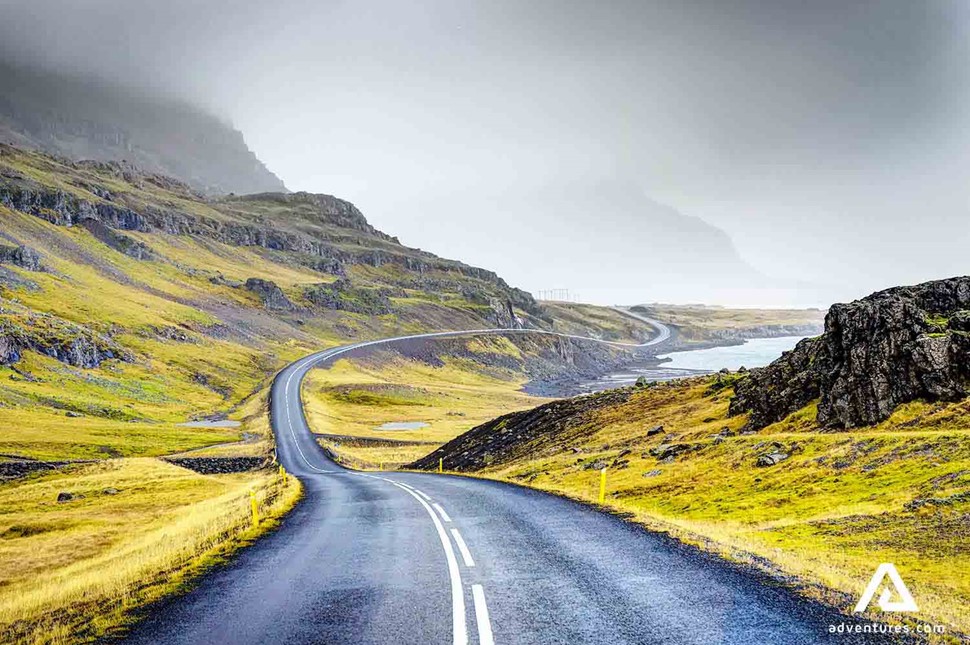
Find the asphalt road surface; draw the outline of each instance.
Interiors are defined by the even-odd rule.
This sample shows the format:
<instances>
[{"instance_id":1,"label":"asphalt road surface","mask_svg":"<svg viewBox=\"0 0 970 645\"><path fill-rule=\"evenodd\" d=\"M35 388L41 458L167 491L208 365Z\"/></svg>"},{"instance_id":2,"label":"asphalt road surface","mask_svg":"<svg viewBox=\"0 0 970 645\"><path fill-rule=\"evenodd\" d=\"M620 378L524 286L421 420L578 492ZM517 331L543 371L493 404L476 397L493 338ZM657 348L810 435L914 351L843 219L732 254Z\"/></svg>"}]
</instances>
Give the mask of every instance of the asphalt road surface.
<instances>
[{"instance_id":1,"label":"asphalt road surface","mask_svg":"<svg viewBox=\"0 0 970 645\"><path fill-rule=\"evenodd\" d=\"M303 415L300 386L307 371L370 342L319 352L285 368L272 386L271 416L281 462L304 483L306 497L275 531L240 553L231 563L207 575L193 591L154 607L126 638L131 643L326 644L359 643L417 644L692 643L761 645L833 642L827 627L843 618L763 579L582 504L516 486L455 476L419 473L362 473L344 469L327 458L314 440ZM469 334L522 332L483 329Z\"/></svg>"}]
</instances>

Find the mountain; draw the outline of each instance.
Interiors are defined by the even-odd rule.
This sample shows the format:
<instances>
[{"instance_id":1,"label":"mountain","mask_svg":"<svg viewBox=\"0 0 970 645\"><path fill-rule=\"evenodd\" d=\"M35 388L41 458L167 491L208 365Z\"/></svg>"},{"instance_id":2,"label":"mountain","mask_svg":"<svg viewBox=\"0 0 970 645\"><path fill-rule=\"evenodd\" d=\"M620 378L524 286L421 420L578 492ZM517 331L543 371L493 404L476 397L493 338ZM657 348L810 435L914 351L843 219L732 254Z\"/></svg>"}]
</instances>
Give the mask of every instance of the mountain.
<instances>
[{"instance_id":1,"label":"mountain","mask_svg":"<svg viewBox=\"0 0 970 645\"><path fill-rule=\"evenodd\" d=\"M738 292L766 285L767 279L743 260L727 233L697 217L690 216L650 198L635 181L618 178L589 178L526 181L511 187L489 188L412 207L417 216L400 231L403 237L421 234L417 227L424 227L423 240L446 236L448 247L467 259L485 258L488 245L481 242L501 239L503 258L494 260L494 268L513 281L530 286L532 290L563 289L597 303L759 301L753 297L735 297ZM435 230L427 231L432 221Z\"/></svg>"},{"instance_id":2,"label":"mountain","mask_svg":"<svg viewBox=\"0 0 970 645\"><path fill-rule=\"evenodd\" d=\"M147 172L174 177L207 194L250 193L286 190L282 181L270 172L247 146L241 133L223 121L184 102L121 88L105 82L0 63L0 142L39 150L73 159L126 162Z\"/></svg>"},{"instance_id":3,"label":"mountain","mask_svg":"<svg viewBox=\"0 0 970 645\"><path fill-rule=\"evenodd\" d=\"M204 199L182 182L111 162L73 162L0 144L0 375L0 416L15 425L18 415L28 415L32 429L43 431L28 451L32 456L98 457L96 445L105 441L72 436L70 450L61 441L77 430L69 412L103 420L103 429L124 444L121 455L159 449L143 444L143 432L196 415L228 411L253 392L280 366L322 346L410 331L549 324L548 316L527 293L511 287L495 273L404 246L371 226L353 204L328 195L269 193ZM17 436L9 436L0 453L20 454L25 448ZM188 434L168 425L169 438Z\"/></svg>"}]
</instances>

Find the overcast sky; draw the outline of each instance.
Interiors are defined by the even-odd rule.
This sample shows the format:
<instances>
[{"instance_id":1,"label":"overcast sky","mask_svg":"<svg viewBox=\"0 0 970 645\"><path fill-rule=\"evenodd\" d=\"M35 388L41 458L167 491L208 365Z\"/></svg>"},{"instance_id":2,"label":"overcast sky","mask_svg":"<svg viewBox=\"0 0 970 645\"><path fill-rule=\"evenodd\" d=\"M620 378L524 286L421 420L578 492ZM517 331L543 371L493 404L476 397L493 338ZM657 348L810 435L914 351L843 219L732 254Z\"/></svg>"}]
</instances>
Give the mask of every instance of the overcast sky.
<instances>
[{"instance_id":1,"label":"overcast sky","mask_svg":"<svg viewBox=\"0 0 970 645\"><path fill-rule=\"evenodd\" d=\"M895 284L969 273L970 213L970 4L963 0L699 0L639 1L507 0L473 1L167 0L0 0L0 45L6 56L99 75L176 94L219 112L241 129L259 157L293 189L332 193L355 202L375 225L415 246L496 270L513 284L532 290L569 287L591 301L714 300L751 304L826 304ZM753 287L711 290L702 278L729 261L660 228L677 229L665 206L725 230L745 263L767 278ZM687 272L673 261L681 256L704 271ZM732 281L745 273L732 267Z\"/></svg>"}]
</instances>

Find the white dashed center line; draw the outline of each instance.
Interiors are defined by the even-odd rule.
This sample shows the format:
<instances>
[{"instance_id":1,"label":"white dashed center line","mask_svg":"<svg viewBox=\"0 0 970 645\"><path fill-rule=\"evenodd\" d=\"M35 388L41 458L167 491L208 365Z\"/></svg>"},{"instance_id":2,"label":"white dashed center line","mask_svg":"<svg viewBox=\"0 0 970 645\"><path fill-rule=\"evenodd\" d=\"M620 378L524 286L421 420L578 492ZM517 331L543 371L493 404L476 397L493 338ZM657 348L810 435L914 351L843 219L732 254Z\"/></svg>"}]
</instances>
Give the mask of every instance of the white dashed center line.
<instances>
[{"instance_id":1,"label":"white dashed center line","mask_svg":"<svg viewBox=\"0 0 970 645\"><path fill-rule=\"evenodd\" d=\"M470 568L476 566L470 552L457 528L452 528L451 532L460 553L466 566Z\"/></svg>"},{"instance_id":2,"label":"white dashed center line","mask_svg":"<svg viewBox=\"0 0 970 645\"><path fill-rule=\"evenodd\" d=\"M494 645L494 641L489 618L488 610L482 585L475 583L472 587L473 599L478 627L479 641L479 645Z\"/></svg>"}]
</instances>

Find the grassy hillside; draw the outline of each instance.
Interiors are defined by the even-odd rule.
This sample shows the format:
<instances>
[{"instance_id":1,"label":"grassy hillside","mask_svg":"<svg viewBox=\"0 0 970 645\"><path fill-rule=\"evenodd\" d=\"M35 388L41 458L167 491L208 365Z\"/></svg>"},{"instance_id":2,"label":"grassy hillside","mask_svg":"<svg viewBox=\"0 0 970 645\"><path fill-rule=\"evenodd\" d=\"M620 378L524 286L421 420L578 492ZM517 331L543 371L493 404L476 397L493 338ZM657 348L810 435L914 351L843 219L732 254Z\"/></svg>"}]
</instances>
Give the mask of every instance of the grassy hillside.
<instances>
[{"instance_id":1,"label":"grassy hillside","mask_svg":"<svg viewBox=\"0 0 970 645\"><path fill-rule=\"evenodd\" d=\"M154 459L116 459L76 466L51 475L15 481L0 486L0 619L5 642L89 642L129 619L133 609L186 586L195 575L271 527L274 521L293 506L300 494L299 483L291 477L286 485L270 471L213 476L200 474ZM250 515L249 490L255 490L263 526L253 529ZM68 502L56 502L59 493L69 489L76 498Z\"/></svg>"},{"instance_id":2,"label":"grassy hillside","mask_svg":"<svg viewBox=\"0 0 970 645\"><path fill-rule=\"evenodd\" d=\"M408 249L370 227L351 205L328 198L273 195L205 201L172 181L120 172L117 167L69 163L4 147L0 151L0 244L28 248L39 254L39 271L8 262L0 266L0 333L19 349L0 362L0 422L10 429L0 438L0 454L43 459L83 458L163 454L228 441L240 431L187 429L175 425L196 416L229 413L261 388L276 368L310 351L349 340L426 329L448 329L499 323L503 304L513 299L532 309L532 298L509 288L493 274ZM87 218L98 208L121 212L114 220L135 221L130 230L102 225L112 217Z\"/></svg>"},{"instance_id":3,"label":"grassy hillside","mask_svg":"<svg viewBox=\"0 0 970 645\"><path fill-rule=\"evenodd\" d=\"M446 468L516 482L596 503L601 469L607 472L606 507L648 526L765 569L849 612L879 562L894 562L920 605L917 620L946 625L951 632L970 633L970 552L966 551L970 496L970 403L909 403L877 426L836 434L816 426L813 405L759 431L745 430L746 416L727 416L735 376L718 375L605 393L549 404L547 414L515 413L484 424L418 462L417 467L434 468L442 457ZM509 434L520 437L514 443L503 440Z\"/></svg>"},{"instance_id":4,"label":"grassy hillside","mask_svg":"<svg viewBox=\"0 0 970 645\"><path fill-rule=\"evenodd\" d=\"M642 343L650 339L655 332L652 328L611 308L577 303L543 301L543 306L553 318L552 329L560 333L598 338L611 341L634 343Z\"/></svg>"},{"instance_id":5,"label":"grassy hillside","mask_svg":"<svg viewBox=\"0 0 970 645\"><path fill-rule=\"evenodd\" d=\"M178 182L113 164L77 163L0 145L0 433L0 498L0 560L0 630L17 642L60 642L71 632L95 637L142 604L172 590L212 554L229 551L257 533L248 530L248 490L253 489L269 517L284 512L299 494L295 483L282 490L274 470L259 468L235 474L201 475L156 458L183 453L196 457L247 455L272 459L272 441L266 409L267 387L278 368L312 351L355 340L416 331L549 323L529 295L508 286L496 274L401 246L395 239L372 228L353 205L329 196L272 194L205 199ZM240 422L239 427L189 427L187 420L226 416ZM37 461L56 462L49 470Z\"/></svg>"},{"instance_id":6,"label":"grassy hillside","mask_svg":"<svg viewBox=\"0 0 970 645\"><path fill-rule=\"evenodd\" d=\"M248 490L253 490L269 518L284 512L300 495L296 484L285 487L270 466L272 441L266 409L267 389L276 370L313 350L362 339L429 330L529 325L622 340L640 340L647 329L607 309L571 306L545 309L491 272L406 247L370 226L354 205L326 195L274 194L204 198L178 182L115 164L78 163L0 145L0 457L0 498L0 553L9 567L0 567L0 628L17 642L60 642L73 632L96 638L149 600L170 592L212 558L231 550L267 527L247 530ZM610 357L545 336L536 341L462 340L445 357L398 355L342 364L313 376L308 392L311 419L322 433L357 437L323 439L353 464L404 463L493 416L541 403L519 391L527 379L555 378L566 367L576 372ZM256 457L257 467L233 474L199 474L160 459L180 455L198 457ZM374 424L415 419L431 423L420 431L376 433ZM186 421L226 417L239 426L185 425Z\"/></svg>"}]
</instances>

